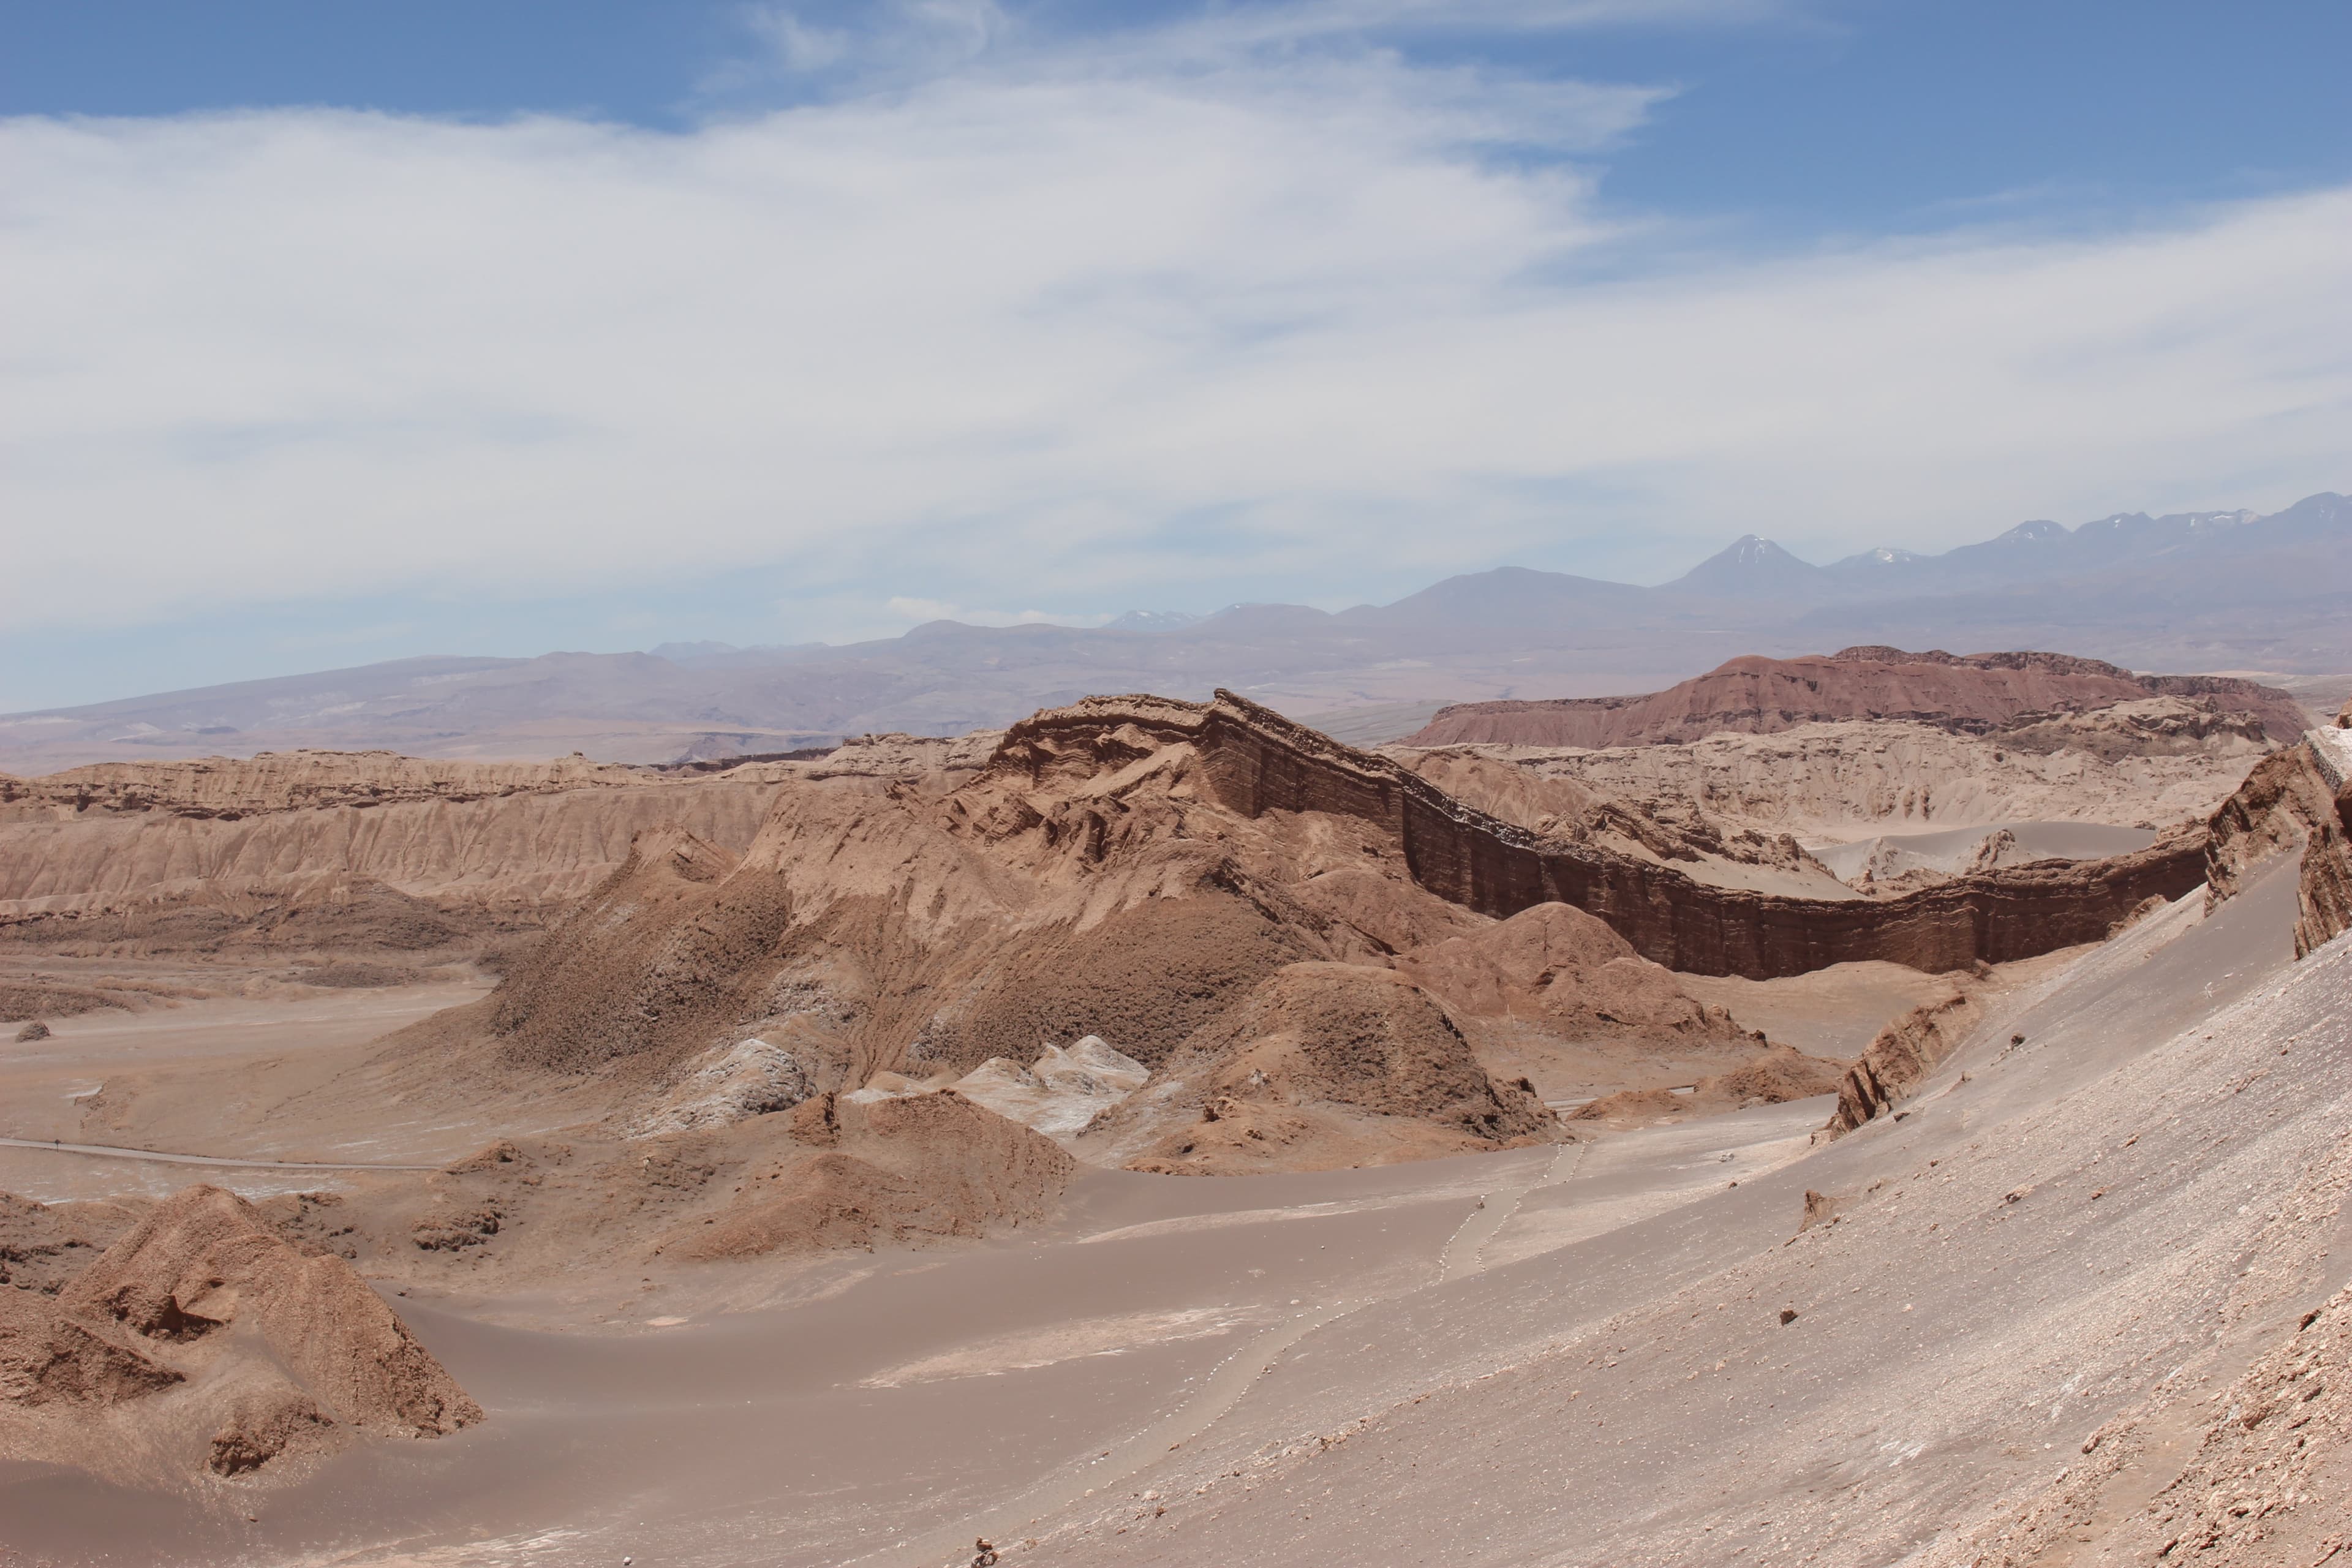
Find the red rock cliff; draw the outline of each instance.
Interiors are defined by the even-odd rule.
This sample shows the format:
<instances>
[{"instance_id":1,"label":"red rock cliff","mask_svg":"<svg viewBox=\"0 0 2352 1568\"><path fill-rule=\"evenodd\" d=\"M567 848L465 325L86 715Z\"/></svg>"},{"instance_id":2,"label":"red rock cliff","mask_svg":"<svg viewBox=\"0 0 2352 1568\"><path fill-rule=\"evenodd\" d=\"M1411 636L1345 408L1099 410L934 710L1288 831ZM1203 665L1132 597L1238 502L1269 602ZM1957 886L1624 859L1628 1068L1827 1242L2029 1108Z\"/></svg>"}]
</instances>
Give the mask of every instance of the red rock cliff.
<instances>
[{"instance_id":1,"label":"red rock cliff","mask_svg":"<svg viewBox=\"0 0 2352 1568\"><path fill-rule=\"evenodd\" d=\"M1857 720L1905 720L1974 734L1996 731L2032 714L2084 712L2153 695L2210 701L2221 711L2259 720L2271 742L2284 743L2299 735L2308 721L2290 694L2232 677L2143 676L2102 661L2031 650L1964 656L1869 647L1788 659L1747 656L1661 692L1624 697L1458 704L1443 710L1404 743L1417 746L1492 743L1592 748L1692 742L1717 732L1770 733L1808 723Z\"/></svg>"}]
</instances>

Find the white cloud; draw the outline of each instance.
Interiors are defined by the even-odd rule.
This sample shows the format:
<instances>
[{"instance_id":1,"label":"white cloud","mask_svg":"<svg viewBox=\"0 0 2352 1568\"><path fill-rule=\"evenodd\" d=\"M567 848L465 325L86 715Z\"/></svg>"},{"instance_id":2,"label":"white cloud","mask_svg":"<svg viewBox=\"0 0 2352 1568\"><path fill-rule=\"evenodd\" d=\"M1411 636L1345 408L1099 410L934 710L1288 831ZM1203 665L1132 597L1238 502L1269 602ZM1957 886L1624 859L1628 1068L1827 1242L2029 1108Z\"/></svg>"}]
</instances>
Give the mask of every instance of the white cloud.
<instances>
[{"instance_id":1,"label":"white cloud","mask_svg":"<svg viewBox=\"0 0 2352 1568\"><path fill-rule=\"evenodd\" d=\"M2028 514L2078 519L2136 504L2273 504L2340 483L2352 385L2352 191L2324 191L2177 216L2143 232L2085 239L1970 235L1642 270L1643 233L1603 213L1583 166L1489 159L1496 142L1603 151L1657 100L1653 89L1493 80L1364 48L1170 68L1095 47L673 135L551 118L486 126L328 111L1 125L0 286L15 306L0 387L0 497L16 626L98 625L313 595L409 591L571 592L769 563L791 566L811 597L1125 605L1256 595L1272 581L1341 599L1374 568L1446 571L1629 531L1770 534L1803 550L1954 543Z\"/></svg>"}]
</instances>

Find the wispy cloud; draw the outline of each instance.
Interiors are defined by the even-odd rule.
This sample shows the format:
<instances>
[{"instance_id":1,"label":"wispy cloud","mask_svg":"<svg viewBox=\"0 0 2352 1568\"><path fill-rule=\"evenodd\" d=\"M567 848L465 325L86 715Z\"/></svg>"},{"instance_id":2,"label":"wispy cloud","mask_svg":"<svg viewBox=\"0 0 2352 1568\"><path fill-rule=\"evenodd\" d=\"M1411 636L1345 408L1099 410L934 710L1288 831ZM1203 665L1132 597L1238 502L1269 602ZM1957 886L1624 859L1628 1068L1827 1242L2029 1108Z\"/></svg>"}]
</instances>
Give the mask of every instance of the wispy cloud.
<instances>
[{"instance_id":1,"label":"wispy cloud","mask_svg":"<svg viewBox=\"0 0 2352 1568\"><path fill-rule=\"evenodd\" d=\"M16 306L0 385L0 494L15 625L86 626L311 596L410 592L555 595L770 563L862 626L887 598L983 605L1188 603L1266 589L1338 601L1397 574L1561 554L1583 538L1666 575L1683 543L1643 556L1625 538L1767 532L1806 549L1951 542L2023 515L2091 516L2137 503L2264 504L2344 481L2342 433L2352 406L2352 191L2326 190L2168 216L2128 233L2052 236L1962 231L1775 258L1643 256L1644 230L1600 203L1597 165L1659 100L1650 84L1557 82L1422 65L1389 47L1166 53L1152 45L1036 46L1017 70L933 61L896 82L671 135L554 118L482 126L332 110L1 125L0 285ZM1427 8L1332 3L1243 16L1314 33L1418 22ZM811 69L841 69L864 43L796 22L772 46ZM1551 25L1597 10L1485 6L1488 25Z\"/></svg>"}]
</instances>

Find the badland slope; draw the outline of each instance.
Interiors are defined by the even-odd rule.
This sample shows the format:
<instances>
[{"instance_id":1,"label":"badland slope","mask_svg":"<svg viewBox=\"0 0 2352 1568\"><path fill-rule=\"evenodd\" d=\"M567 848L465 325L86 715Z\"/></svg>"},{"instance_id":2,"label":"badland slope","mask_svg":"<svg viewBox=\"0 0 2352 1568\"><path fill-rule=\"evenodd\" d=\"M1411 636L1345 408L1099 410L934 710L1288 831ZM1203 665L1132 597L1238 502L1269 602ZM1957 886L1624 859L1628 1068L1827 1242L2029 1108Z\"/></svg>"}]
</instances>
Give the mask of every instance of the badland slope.
<instances>
[{"instance_id":1,"label":"badland slope","mask_svg":"<svg viewBox=\"0 0 2352 1568\"><path fill-rule=\"evenodd\" d=\"M658 770L567 759L546 763L489 763L403 756L387 752L266 753L253 758L100 763L33 778L0 777L0 917L142 909L150 918L178 900L218 903L279 899L347 900L353 887L371 886L448 906L530 910L581 896L618 868L636 833L668 825L740 851L750 844L780 785L796 780L900 781L940 789L979 770L998 737L989 731L946 740L896 733L864 735L803 758Z\"/></svg>"},{"instance_id":2,"label":"badland slope","mask_svg":"<svg viewBox=\"0 0 2352 1568\"><path fill-rule=\"evenodd\" d=\"M1236 813L1204 789L1201 753L1181 735L1138 725L1197 721L1200 709L1140 698L1100 707L1082 733L1011 734L984 773L941 795L836 781L787 790L755 841L740 857L679 832L641 836L626 865L515 968L488 1008L499 1061L540 1074L602 1074L659 1097L752 1039L791 1058L790 1075L819 1093L887 1080L934 1085L1093 1035L1155 1077L1134 1099L1163 1121L1190 1121L1206 1101L1162 1094L1176 1062L1223 1060L1284 1029L1270 1019L1303 1008L1321 1023L1286 1032L1305 1055L1252 1057L1241 1093L1290 1108L1284 1160L1331 1164L1500 1145L1549 1128L1551 1119L1527 1089L1492 1082L1439 1003L1385 967L1394 952L1486 922L1416 884L1391 838L1365 822L1321 814L1278 820Z\"/></svg>"},{"instance_id":3,"label":"badland slope","mask_svg":"<svg viewBox=\"0 0 2352 1568\"><path fill-rule=\"evenodd\" d=\"M219 904L276 897L341 902L354 886L372 885L444 904L530 910L586 892L620 863L635 833L668 822L739 848L749 843L777 789L770 778L652 779L627 770L585 765L484 768L389 757L312 758L272 779L271 758L215 770L187 764L187 788L167 792L149 764L79 771L130 776L26 780L16 801L0 809L0 918L141 910L151 917L174 903Z\"/></svg>"},{"instance_id":4,"label":"badland slope","mask_svg":"<svg viewBox=\"0 0 2352 1568\"><path fill-rule=\"evenodd\" d=\"M1137 1093L1101 1117L1081 1135L1081 1147L1127 1154L1136 1128L1160 1135L1123 1162L1131 1169L1167 1173L1228 1174L1257 1170L1366 1164L1551 1141L1557 1125L1528 1080L1499 1085L1484 1070L1461 1027L1432 994L1394 970L1311 961L1286 966L1255 986L1234 1007L1189 1037Z\"/></svg>"},{"instance_id":5,"label":"badland slope","mask_svg":"<svg viewBox=\"0 0 2352 1568\"><path fill-rule=\"evenodd\" d=\"M332 805L366 807L407 801L462 802L526 794L554 794L574 789L625 787L643 782L637 770L574 758L544 763L488 763L417 758L383 751L349 752L304 750L237 759L215 757L178 761L95 763L28 779L0 776L0 821L61 819L89 812L131 813L160 810L196 819L224 819Z\"/></svg>"},{"instance_id":6,"label":"badland slope","mask_svg":"<svg viewBox=\"0 0 2352 1568\"><path fill-rule=\"evenodd\" d=\"M1477 743L1592 748L1694 742L1719 732L1771 733L1810 723L1895 720L1977 735L2020 730L2029 747L2063 742L2047 729L2055 720L2155 698L2173 700L2164 713L2148 715L2148 744L2175 746L2220 734L2286 744L2306 726L2309 718L2288 693L2245 679L2210 676L2142 676L2101 660L2031 651L1962 656L1870 646L1795 659L1745 656L1663 691L1638 696L1466 703L1444 709L1401 744L1422 746ZM2128 742L2128 726L2118 726L2110 746Z\"/></svg>"},{"instance_id":7,"label":"badland slope","mask_svg":"<svg viewBox=\"0 0 2352 1568\"><path fill-rule=\"evenodd\" d=\"M1139 1454L1125 1486L1065 1497L1024 1530L1052 1560L1090 1564L1356 1563L1370 1553L1454 1563L1997 1564L2072 1562L2304 1563L2327 1560L2345 1537L2341 1222L2352 1163L2339 1112L2347 1091L2344 942L2289 962L2271 899L2250 928L2236 900L2210 918L2190 900L1988 1018L1899 1125L1885 1120L1773 1172L1695 1187L1683 1205L1543 1249L1547 1188L1522 1194L1483 1274L1346 1313L1283 1346L1250 1399L1178 1452ZM1605 1201L1607 1183L1567 1179L1559 1202ZM1825 1221L1803 1226L1809 1191L1832 1200Z\"/></svg>"}]
</instances>

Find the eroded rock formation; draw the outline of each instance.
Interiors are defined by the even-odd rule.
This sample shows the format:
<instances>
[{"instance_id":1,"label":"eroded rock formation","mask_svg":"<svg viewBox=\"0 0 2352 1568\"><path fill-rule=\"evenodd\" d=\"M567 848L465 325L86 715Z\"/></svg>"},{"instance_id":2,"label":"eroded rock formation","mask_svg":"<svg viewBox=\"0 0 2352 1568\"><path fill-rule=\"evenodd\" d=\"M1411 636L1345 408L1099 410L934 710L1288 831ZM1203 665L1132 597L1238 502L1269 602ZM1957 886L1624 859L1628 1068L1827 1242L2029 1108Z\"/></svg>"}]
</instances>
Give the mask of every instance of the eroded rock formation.
<instances>
[{"instance_id":1,"label":"eroded rock formation","mask_svg":"<svg viewBox=\"0 0 2352 1568\"><path fill-rule=\"evenodd\" d=\"M672 1257L709 1258L970 1237L1035 1218L1052 1209L1076 1169L1076 1162L1049 1139L949 1091L862 1103L828 1094L792 1112L795 1147L752 1162L742 1171L739 1197L672 1230L663 1245Z\"/></svg>"},{"instance_id":2,"label":"eroded rock formation","mask_svg":"<svg viewBox=\"0 0 2352 1568\"><path fill-rule=\"evenodd\" d=\"M1967 993L1956 988L1947 997L1915 1008L1881 1029L1861 1058L1847 1070L1838 1086L1839 1104L1822 1133L1832 1139L1863 1125L1897 1104L1954 1052L1979 1013Z\"/></svg>"},{"instance_id":3,"label":"eroded rock formation","mask_svg":"<svg viewBox=\"0 0 2352 1568\"><path fill-rule=\"evenodd\" d=\"M2352 728L2332 727L2312 730L2299 744L2263 760L2215 815L2210 827L2207 872L2210 902L2218 903L2242 889L2253 868L2285 852L2299 855L2296 952L2299 957L2352 927Z\"/></svg>"},{"instance_id":4,"label":"eroded rock formation","mask_svg":"<svg viewBox=\"0 0 2352 1568\"><path fill-rule=\"evenodd\" d=\"M1089 1128L1083 1139L1116 1144L1130 1168L1169 1173L1209 1174L1367 1163L1496 1148L1551 1137L1555 1121L1528 1083L1497 1084L1484 1069L1461 1029L1429 994L1391 970L1331 963L1300 963L1276 973L1229 1012L1189 1038L1150 1081ZM1130 1153L1139 1133L1153 1141Z\"/></svg>"},{"instance_id":5,"label":"eroded rock formation","mask_svg":"<svg viewBox=\"0 0 2352 1568\"><path fill-rule=\"evenodd\" d=\"M433 1437L482 1420L482 1410L341 1257L300 1251L268 1225L252 1205L218 1187L196 1185L153 1207L51 1294L24 1282L0 1289L0 1455L58 1459L145 1485L184 1482L192 1452L214 1476L239 1477L289 1457L322 1451L362 1436Z\"/></svg>"}]
</instances>

